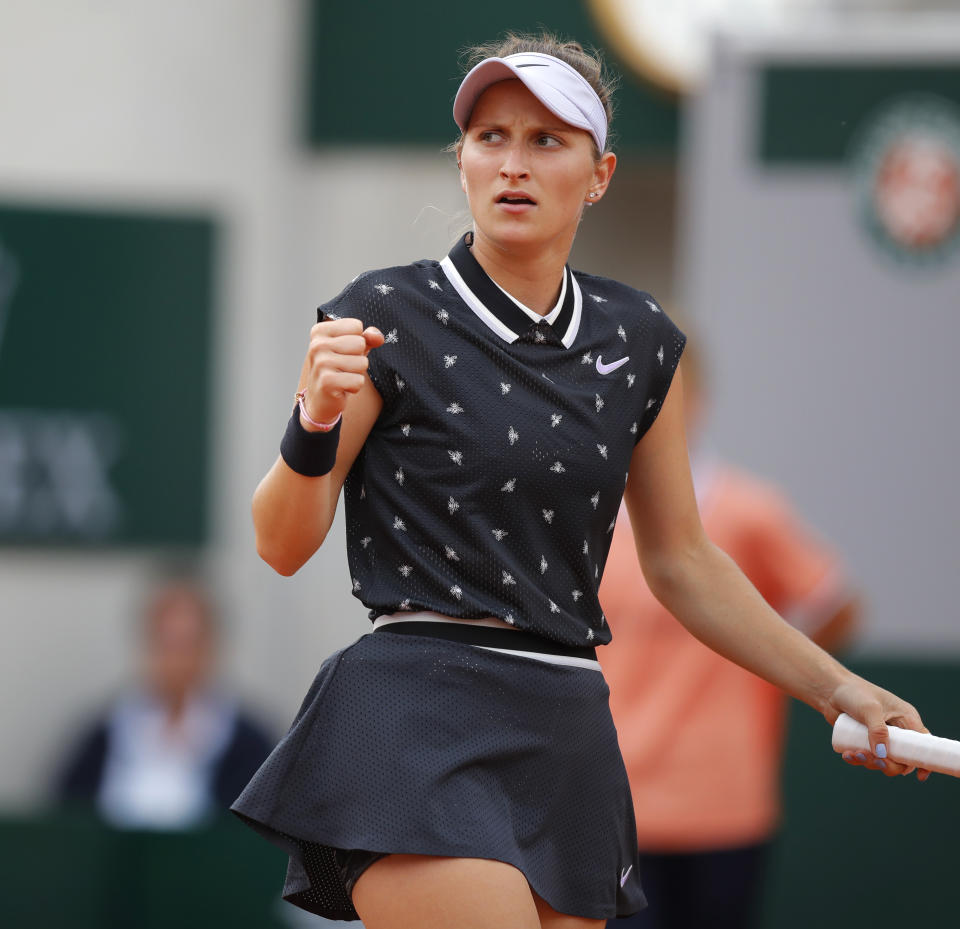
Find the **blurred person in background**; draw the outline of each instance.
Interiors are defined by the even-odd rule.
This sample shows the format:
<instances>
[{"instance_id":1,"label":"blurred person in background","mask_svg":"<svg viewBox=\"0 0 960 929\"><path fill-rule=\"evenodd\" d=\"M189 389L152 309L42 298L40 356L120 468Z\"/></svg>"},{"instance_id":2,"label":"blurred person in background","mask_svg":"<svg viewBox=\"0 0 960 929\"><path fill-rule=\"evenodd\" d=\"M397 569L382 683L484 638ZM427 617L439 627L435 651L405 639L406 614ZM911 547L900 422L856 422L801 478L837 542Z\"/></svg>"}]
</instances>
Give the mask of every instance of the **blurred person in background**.
<instances>
[{"instance_id":1,"label":"blurred person in background","mask_svg":"<svg viewBox=\"0 0 960 929\"><path fill-rule=\"evenodd\" d=\"M93 804L104 820L115 827L175 830L195 827L224 811L272 748L273 738L213 681L220 641L216 610L207 592L192 580L176 579L162 582L149 596L142 621L140 675L83 733L64 762L56 783L56 797L64 803L83 802Z\"/></svg>"},{"instance_id":2,"label":"blurred person in background","mask_svg":"<svg viewBox=\"0 0 960 929\"><path fill-rule=\"evenodd\" d=\"M755 923L763 886L764 868L780 812L780 760L784 741L786 698L780 690L702 645L658 602L642 579L628 513L623 509L618 520L599 596L614 637L599 657L611 691L610 703L632 791L640 850L640 866L649 908L634 916L610 921L609 926L649 929L745 929ZM698 350L691 339L681 363L692 472L701 517L707 536L733 559L765 599L781 615L825 649L833 652L848 642L857 619L857 602L835 552L805 524L780 490L709 455L698 442L705 406L704 373Z\"/></svg>"}]
</instances>

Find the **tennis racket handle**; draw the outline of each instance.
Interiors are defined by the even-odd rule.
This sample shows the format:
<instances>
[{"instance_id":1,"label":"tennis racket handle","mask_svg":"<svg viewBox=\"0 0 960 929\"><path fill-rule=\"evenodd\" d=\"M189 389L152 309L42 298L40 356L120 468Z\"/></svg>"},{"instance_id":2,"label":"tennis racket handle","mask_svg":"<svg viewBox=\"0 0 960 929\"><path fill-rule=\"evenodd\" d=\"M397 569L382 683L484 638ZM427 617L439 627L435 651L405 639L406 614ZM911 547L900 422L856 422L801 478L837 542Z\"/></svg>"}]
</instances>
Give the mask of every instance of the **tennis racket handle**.
<instances>
[{"instance_id":1,"label":"tennis racket handle","mask_svg":"<svg viewBox=\"0 0 960 929\"><path fill-rule=\"evenodd\" d=\"M960 741L953 740L894 726L888 725L889 737L887 745L888 757L895 761L954 776L960 776ZM867 728L843 712L834 723L832 742L834 750L839 753L850 751L871 751Z\"/></svg>"}]
</instances>

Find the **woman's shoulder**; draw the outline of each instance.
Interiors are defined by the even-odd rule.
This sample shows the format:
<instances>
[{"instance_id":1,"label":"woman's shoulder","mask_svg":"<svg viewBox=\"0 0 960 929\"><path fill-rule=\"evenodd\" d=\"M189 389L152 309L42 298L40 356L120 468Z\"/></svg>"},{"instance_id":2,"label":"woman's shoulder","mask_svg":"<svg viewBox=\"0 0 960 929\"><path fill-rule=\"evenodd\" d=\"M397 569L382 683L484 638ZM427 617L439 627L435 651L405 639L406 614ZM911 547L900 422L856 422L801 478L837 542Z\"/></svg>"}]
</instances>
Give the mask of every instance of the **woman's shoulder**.
<instances>
[{"instance_id":1,"label":"woman's shoulder","mask_svg":"<svg viewBox=\"0 0 960 929\"><path fill-rule=\"evenodd\" d=\"M654 328L673 331L677 328L661 304L650 292L638 289L616 280L574 270L574 276L581 290L583 304L594 308L607 315L625 323L634 323L641 319Z\"/></svg>"},{"instance_id":2,"label":"woman's shoulder","mask_svg":"<svg viewBox=\"0 0 960 929\"><path fill-rule=\"evenodd\" d=\"M579 285L585 301L594 302L601 305L610 304L607 309L623 308L629 310L642 309L663 312L661 305L650 292L638 289L617 280L574 269L573 274Z\"/></svg>"},{"instance_id":3,"label":"woman's shoulder","mask_svg":"<svg viewBox=\"0 0 960 929\"><path fill-rule=\"evenodd\" d=\"M443 272L438 261L431 259L420 259L408 264L363 271L346 284L338 295L318 308L318 319L325 315L333 318L354 315L358 309L371 310L381 306L385 309L402 297L415 293L428 297L441 287L440 278Z\"/></svg>"}]
</instances>

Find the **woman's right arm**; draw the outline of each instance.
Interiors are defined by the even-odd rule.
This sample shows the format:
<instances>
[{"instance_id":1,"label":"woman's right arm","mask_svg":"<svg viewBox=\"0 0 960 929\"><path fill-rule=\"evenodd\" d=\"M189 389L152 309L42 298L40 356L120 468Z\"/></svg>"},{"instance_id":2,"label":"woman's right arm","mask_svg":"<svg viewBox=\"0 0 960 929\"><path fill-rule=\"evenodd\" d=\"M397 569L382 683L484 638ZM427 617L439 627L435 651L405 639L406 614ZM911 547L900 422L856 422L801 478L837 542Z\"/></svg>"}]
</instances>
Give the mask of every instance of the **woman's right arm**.
<instances>
[{"instance_id":1,"label":"woman's right arm","mask_svg":"<svg viewBox=\"0 0 960 929\"><path fill-rule=\"evenodd\" d=\"M311 419L326 423L343 414L335 465L332 471L319 477L308 477L295 472L279 457L259 484L253 496L252 509L258 555L279 573L286 576L294 574L322 544L332 522L344 480L380 413L382 401L367 373L369 351L383 345L383 335L374 327L364 328L357 319L324 320L312 327L310 343L301 373L298 390L306 391L304 402ZM301 415L301 425L310 432L314 429Z\"/></svg>"}]
</instances>

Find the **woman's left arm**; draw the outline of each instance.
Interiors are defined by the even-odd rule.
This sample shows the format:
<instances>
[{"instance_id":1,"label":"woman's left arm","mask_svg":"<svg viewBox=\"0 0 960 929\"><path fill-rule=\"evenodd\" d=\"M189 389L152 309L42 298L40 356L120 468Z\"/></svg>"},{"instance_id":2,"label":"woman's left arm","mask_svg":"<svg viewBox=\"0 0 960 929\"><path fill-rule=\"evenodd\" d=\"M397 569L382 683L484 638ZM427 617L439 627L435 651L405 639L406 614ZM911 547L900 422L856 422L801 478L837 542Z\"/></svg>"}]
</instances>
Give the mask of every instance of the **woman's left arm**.
<instances>
[{"instance_id":1,"label":"woman's left arm","mask_svg":"<svg viewBox=\"0 0 960 929\"><path fill-rule=\"evenodd\" d=\"M867 725L873 756L861 760L848 753L843 756L847 762L882 768L889 775L909 773L914 769L886 759L887 723L926 732L916 709L901 699L851 672L774 612L731 559L706 537L699 517L690 471L684 430L681 374L678 370L658 417L634 449L625 494L640 563L648 586L665 608L708 647L816 708L832 724L843 711Z\"/></svg>"}]
</instances>

